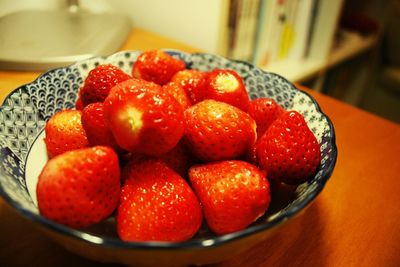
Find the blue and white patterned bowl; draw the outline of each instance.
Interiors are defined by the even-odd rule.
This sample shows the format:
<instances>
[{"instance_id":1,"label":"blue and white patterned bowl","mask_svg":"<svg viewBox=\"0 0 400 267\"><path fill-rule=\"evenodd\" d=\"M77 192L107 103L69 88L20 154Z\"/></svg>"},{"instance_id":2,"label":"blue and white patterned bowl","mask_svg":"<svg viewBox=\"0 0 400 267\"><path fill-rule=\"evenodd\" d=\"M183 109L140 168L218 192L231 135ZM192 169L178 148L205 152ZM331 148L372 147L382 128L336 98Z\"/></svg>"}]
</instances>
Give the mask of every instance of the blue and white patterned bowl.
<instances>
[{"instance_id":1,"label":"blue and white patterned bowl","mask_svg":"<svg viewBox=\"0 0 400 267\"><path fill-rule=\"evenodd\" d=\"M43 139L43 128L46 122L56 111L74 107L78 91L89 71L99 64L109 63L119 67L128 73L141 51L123 51L107 57L98 57L78 62L70 66L51 70L43 74L32 83L19 87L9 94L0 108L0 193L7 202L26 218L35 222L48 234L70 250L95 260L147 266L158 266L200 264L221 261L232 255L242 252L264 239L278 226L302 210L320 193L333 171L337 155L333 125L314 99L306 93L301 91L281 76L266 72L246 62L234 61L217 56L203 53L191 54L173 50L165 50L170 54L185 61L188 68L208 71L217 68L233 69L241 75L251 98L269 97L274 99L287 110L296 110L303 114L308 124L320 143L322 159L318 172L312 180L297 187L291 201L283 204L277 209L271 211L245 230L221 236L216 236L203 229L196 237L189 241L180 243L154 242L123 242L116 236L112 219L84 231L72 229L53 222L41 216L37 209L35 190L38 175L47 159Z\"/></svg>"}]
</instances>

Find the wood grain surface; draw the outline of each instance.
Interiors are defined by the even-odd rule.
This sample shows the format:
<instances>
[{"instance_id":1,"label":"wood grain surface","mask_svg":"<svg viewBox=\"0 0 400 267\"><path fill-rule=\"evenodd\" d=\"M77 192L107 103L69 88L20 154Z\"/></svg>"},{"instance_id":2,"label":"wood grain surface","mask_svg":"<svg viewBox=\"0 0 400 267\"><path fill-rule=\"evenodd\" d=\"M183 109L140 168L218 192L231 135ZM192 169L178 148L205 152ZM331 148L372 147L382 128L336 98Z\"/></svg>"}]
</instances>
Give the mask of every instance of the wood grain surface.
<instances>
[{"instance_id":1,"label":"wood grain surface","mask_svg":"<svg viewBox=\"0 0 400 267\"><path fill-rule=\"evenodd\" d=\"M213 266L229 267L250 266L391 266L400 266L400 129L399 125L336 100L305 88L301 88L315 97L322 109L331 119L335 127L338 150L338 159L333 175L320 195L301 215L285 224L274 236L256 246L244 254L236 255L230 260ZM0 266L117 266L89 261L65 250L48 238L30 222L22 217L0 198ZM174 48L193 53L198 50L166 38L134 28L129 39L120 50L163 48ZM11 90L36 78L40 73L24 72L12 72L0 71L0 100L2 101Z\"/></svg>"}]
</instances>

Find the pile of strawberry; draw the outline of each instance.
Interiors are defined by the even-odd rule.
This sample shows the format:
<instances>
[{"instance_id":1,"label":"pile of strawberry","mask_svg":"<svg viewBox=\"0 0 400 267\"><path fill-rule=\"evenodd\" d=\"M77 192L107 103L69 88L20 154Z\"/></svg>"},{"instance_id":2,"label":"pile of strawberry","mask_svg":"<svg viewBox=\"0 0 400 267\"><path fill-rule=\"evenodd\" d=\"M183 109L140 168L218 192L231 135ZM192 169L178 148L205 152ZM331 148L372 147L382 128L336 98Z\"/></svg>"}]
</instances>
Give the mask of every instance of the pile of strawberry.
<instances>
[{"instance_id":1,"label":"pile of strawberry","mask_svg":"<svg viewBox=\"0 0 400 267\"><path fill-rule=\"evenodd\" d=\"M110 216L115 216L117 233L123 241L183 241L192 238L198 231L204 220L211 231L217 234L231 233L246 228L266 212L271 200L270 181L295 185L302 183L313 177L320 163L320 149L317 141L301 115L294 111L286 111L271 99L263 98L250 101L242 80L234 70L216 69L209 72L187 69L184 62L164 52L153 50L142 53L134 63L131 75L112 65L100 65L91 70L80 90L75 109L60 111L50 118L45 127L45 141L49 158L40 175L37 186L38 207L42 215L59 223L75 228L83 228L100 222Z\"/></svg>"}]
</instances>

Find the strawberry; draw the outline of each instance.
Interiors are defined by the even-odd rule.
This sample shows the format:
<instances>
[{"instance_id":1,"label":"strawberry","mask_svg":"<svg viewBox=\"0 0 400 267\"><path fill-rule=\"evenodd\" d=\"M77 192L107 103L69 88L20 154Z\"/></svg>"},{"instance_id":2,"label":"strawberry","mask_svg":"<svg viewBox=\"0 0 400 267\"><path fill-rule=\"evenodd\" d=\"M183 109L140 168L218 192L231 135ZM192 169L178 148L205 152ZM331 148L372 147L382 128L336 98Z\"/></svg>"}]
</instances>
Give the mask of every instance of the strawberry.
<instances>
[{"instance_id":1,"label":"strawberry","mask_svg":"<svg viewBox=\"0 0 400 267\"><path fill-rule=\"evenodd\" d=\"M178 143L182 136L184 131L183 110L180 104L173 96L168 93L163 91L161 86L154 83L136 79L131 79L114 86L109 95L104 102L103 110L105 118L119 146L128 151L135 153L141 153L158 156L170 150Z\"/></svg>"},{"instance_id":2,"label":"strawberry","mask_svg":"<svg viewBox=\"0 0 400 267\"><path fill-rule=\"evenodd\" d=\"M118 202L120 191L120 171L118 163L118 157L112 149L107 147L98 146L94 147L86 148L66 152L49 160L44 167L39 177L36 190L39 210L43 216L58 223L75 228L83 228L97 223L110 216L116 207Z\"/></svg>"},{"instance_id":3,"label":"strawberry","mask_svg":"<svg viewBox=\"0 0 400 267\"><path fill-rule=\"evenodd\" d=\"M82 148L89 146L88 140L85 132L82 126L81 118L82 112L79 110L62 110L53 115L47 122L45 128L45 142L48 155L50 158L63 153L67 151Z\"/></svg>"},{"instance_id":4,"label":"strawberry","mask_svg":"<svg viewBox=\"0 0 400 267\"><path fill-rule=\"evenodd\" d=\"M164 162L168 167L177 173L184 178L187 178L187 173L189 169L192 164L191 155L182 139L176 146L167 152L157 157L144 155L144 154L135 153L131 154L127 160L126 165L134 165L138 164L138 162L151 159L156 160L160 160ZM127 167L123 169L125 172L133 170L135 169L131 167ZM123 173L122 177L122 181L126 181L124 180L130 175Z\"/></svg>"},{"instance_id":5,"label":"strawberry","mask_svg":"<svg viewBox=\"0 0 400 267\"><path fill-rule=\"evenodd\" d=\"M78 110L83 110L84 106L82 101L80 97L78 95L78 99L77 97L75 104L75 109Z\"/></svg>"},{"instance_id":6,"label":"strawberry","mask_svg":"<svg viewBox=\"0 0 400 267\"><path fill-rule=\"evenodd\" d=\"M189 239L197 232L201 225L202 221L202 212L198 201L193 191L183 178L169 168L164 162L157 160L145 160L126 166L133 169L124 172L129 174L121 190L120 203L118 207L116 219L117 227L117 233L122 240L129 241L184 241Z\"/></svg>"},{"instance_id":7,"label":"strawberry","mask_svg":"<svg viewBox=\"0 0 400 267\"><path fill-rule=\"evenodd\" d=\"M182 86L180 84L173 82L169 82L163 86L163 90L171 94L181 105L183 109L185 109L190 106L191 106L191 102Z\"/></svg>"},{"instance_id":8,"label":"strawberry","mask_svg":"<svg viewBox=\"0 0 400 267\"><path fill-rule=\"evenodd\" d=\"M183 139L181 139L181 141L172 149L165 153L160 156L159 155L159 159L165 162L170 168L176 172L185 179L187 177L187 173L192 163L192 156L189 150L186 145L183 141Z\"/></svg>"},{"instance_id":9,"label":"strawberry","mask_svg":"<svg viewBox=\"0 0 400 267\"><path fill-rule=\"evenodd\" d=\"M290 111L285 113L275 120L257 143L256 148L258 159L261 167L268 171L269 178L289 184L294 185L303 183L313 177L319 165L321 158L319 145L314 135L309 128L302 115L295 111Z\"/></svg>"},{"instance_id":10,"label":"strawberry","mask_svg":"<svg viewBox=\"0 0 400 267\"><path fill-rule=\"evenodd\" d=\"M208 163L191 167L189 171L189 178L193 188L201 203L203 208L206 221L211 230L217 234L226 234L242 230L255 221L266 212L270 202L270 191L269 184L264 174L258 168L253 165L243 161L229 160L231 161L224 161Z\"/></svg>"},{"instance_id":11,"label":"strawberry","mask_svg":"<svg viewBox=\"0 0 400 267\"><path fill-rule=\"evenodd\" d=\"M255 142L256 138L256 126L255 122L248 114L237 108L226 103L213 100L205 100L186 109L184 114L186 123L185 137L193 154L203 161L212 161L237 158L245 154Z\"/></svg>"},{"instance_id":12,"label":"strawberry","mask_svg":"<svg viewBox=\"0 0 400 267\"><path fill-rule=\"evenodd\" d=\"M191 104L197 103L205 99L205 81L206 73L198 70L192 69L185 69L178 72L173 76L171 80L172 82L180 84L183 88L185 90L186 94L190 100Z\"/></svg>"},{"instance_id":13,"label":"strawberry","mask_svg":"<svg viewBox=\"0 0 400 267\"><path fill-rule=\"evenodd\" d=\"M116 142L116 141L104 118L103 109L103 102L98 102L96 103L92 103L88 105L83 109L82 114L82 125L86 133L89 142L91 146L101 145L108 146L112 148L117 152L121 152L122 150Z\"/></svg>"},{"instance_id":14,"label":"strawberry","mask_svg":"<svg viewBox=\"0 0 400 267\"><path fill-rule=\"evenodd\" d=\"M104 64L98 66L91 70L86 78L82 87L79 94L82 102L84 106L85 106L91 103L99 102L103 102L112 87L119 83L132 78L132 77L121 70L121 69L110 64Z\"/></svg>"},{"instance_id":15,"label":"strawberry","mask_svg":"<svg viewBox=\"0 0 400 267\"><path fill-rule=\"evenodd\" d=\"M285 112L283 108L272 99L268 98L258 98L251 101L249 107L248 112L251 117L256 121L257 127L257 134L259 138L262 136L274 120L275 120Z\"/></svg>"},{"instance_id":16,"label":"strawberry","mask_svg":"<svg viewBox=\"0 0 400 267\"><path fill-rule=\"evenodd\" d=\"M241 109L246 112L247 112L249 105L250 100L247 92L243 82L240 76L234 70L222 69L216 69L206 74L205 91L205 98L212 99L230 104Z\"/></svg>"},{"instance_id":17,"label":"strawberry","mask_svg":"<svg viewBox=\"0 0 400 267\"><path fill-rule=\"evenodd\" d=\"M160 85L163 85L169 82L174 74L179 71L185 69L186 66L184 61L175 58L163 51L159 50L149 50L149 51L142 52L134 63L132 70L132 76L136 78L142 79L154 82Z\"/></svg>"},{"instance_id":18,"label":"strawberry","mask_svg":"<svg viewBox=\"0 0 400 267\"><path fill-rule=\"evenodd\" d=\"M250 147L246 154L245 154L243 159L247 162L248 162L256 166L258 166L258 163L256 151L256 142L254 145Z\"/></svg>"}]
</instances>

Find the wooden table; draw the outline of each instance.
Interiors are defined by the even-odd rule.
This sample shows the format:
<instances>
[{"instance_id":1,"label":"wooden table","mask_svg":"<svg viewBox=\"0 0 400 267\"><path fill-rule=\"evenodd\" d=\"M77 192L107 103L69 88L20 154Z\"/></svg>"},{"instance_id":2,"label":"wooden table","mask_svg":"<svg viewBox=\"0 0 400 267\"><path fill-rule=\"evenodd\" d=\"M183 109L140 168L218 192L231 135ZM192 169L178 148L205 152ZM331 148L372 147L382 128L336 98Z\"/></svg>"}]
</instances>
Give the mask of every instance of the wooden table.
<instances>
[{"instance_id":1,"label":"wooden table","mask_svg":"<svg viewBox=\"0 0 400 267\"><path fill-rule=\"evenodd\" d=\"M374 115L313 91L303 88L318 100L323 110L332 120L336 130L338 151L338 158L335 170L326 187L309 208L300 216L284 225L277 234L243 255L236 255L232 260L214 265L227 267L242 266L400 266L400 126ZM17 215L4 201L0 199L0 266L112 266L89 261L66 251L45 236L30 222ZM195 49L145 31L135 29L123 49L173 48L191 52ZM4 98L11 90L36 78L38 73L25 73L0 71L0 101Z\"/></svg>"}]
</instances>

